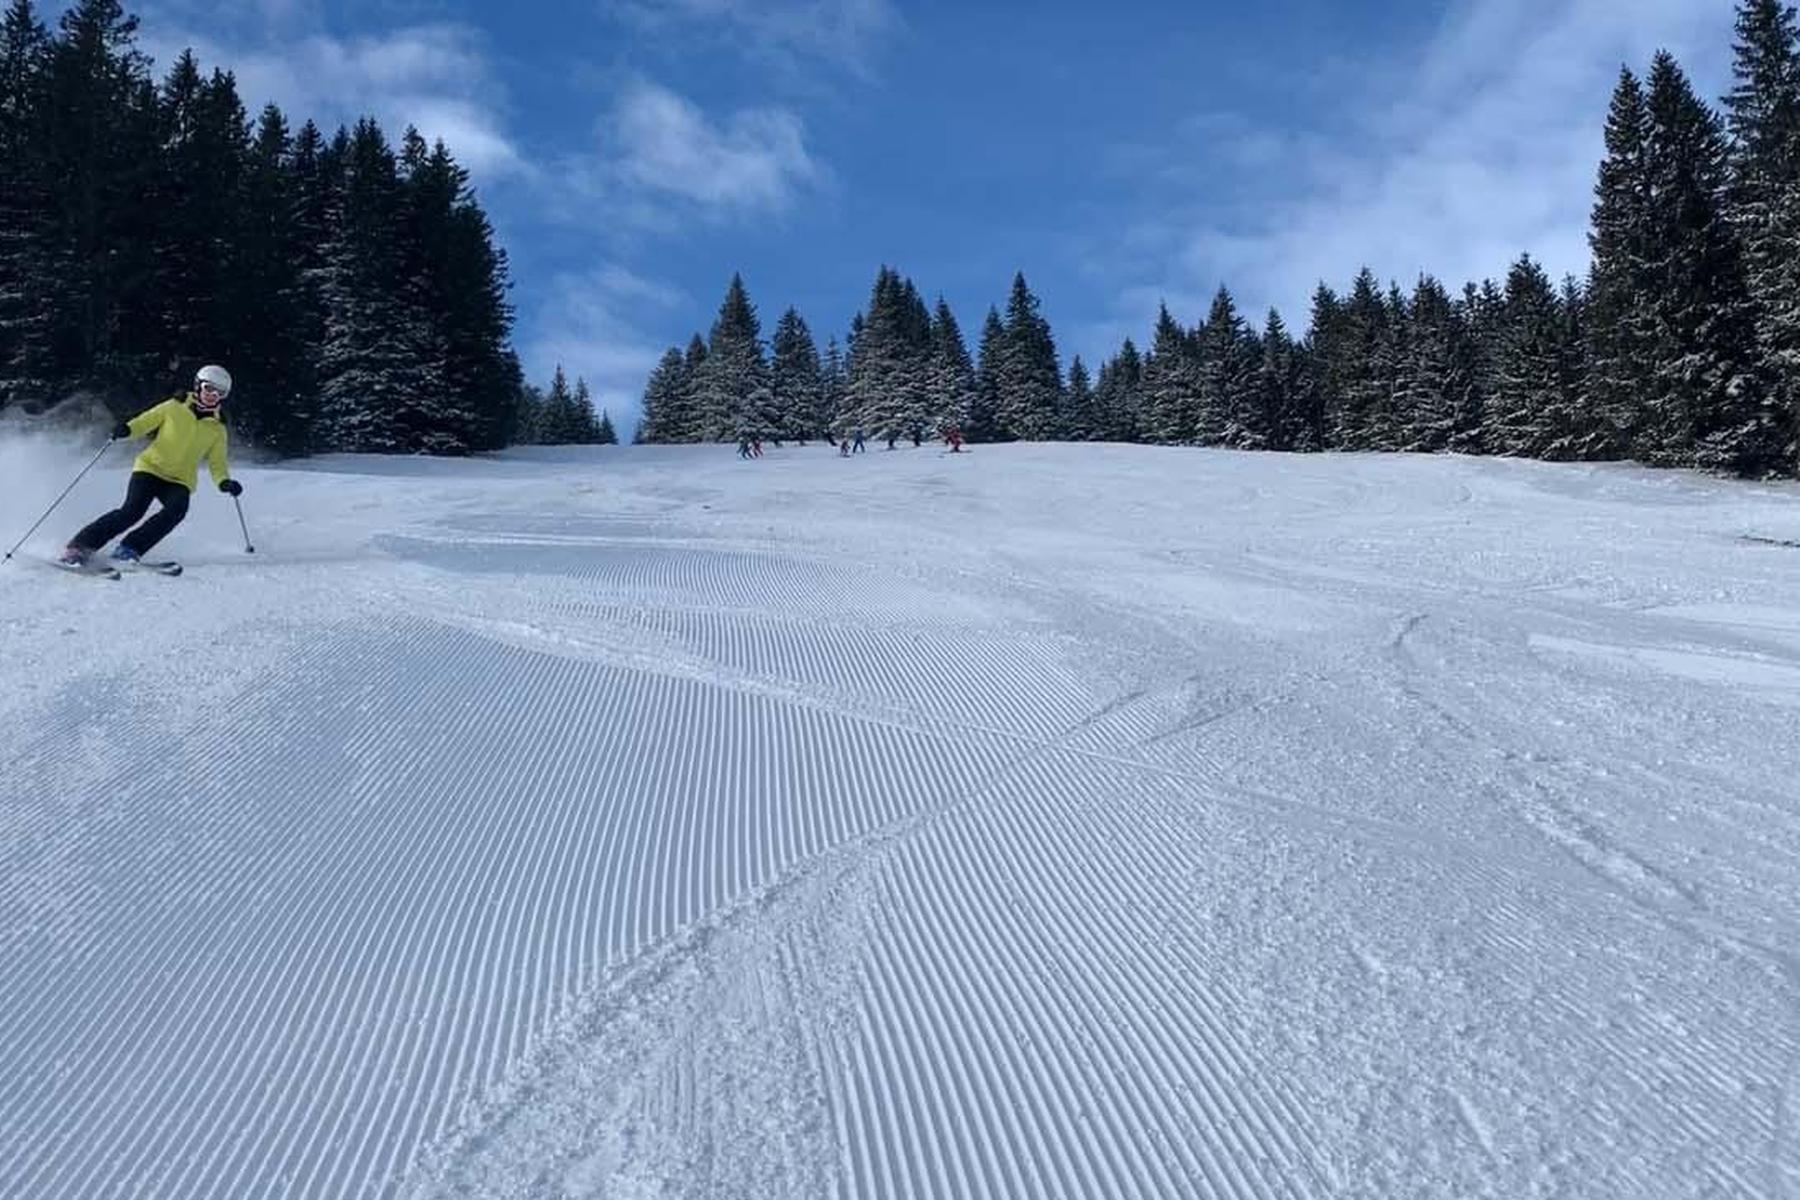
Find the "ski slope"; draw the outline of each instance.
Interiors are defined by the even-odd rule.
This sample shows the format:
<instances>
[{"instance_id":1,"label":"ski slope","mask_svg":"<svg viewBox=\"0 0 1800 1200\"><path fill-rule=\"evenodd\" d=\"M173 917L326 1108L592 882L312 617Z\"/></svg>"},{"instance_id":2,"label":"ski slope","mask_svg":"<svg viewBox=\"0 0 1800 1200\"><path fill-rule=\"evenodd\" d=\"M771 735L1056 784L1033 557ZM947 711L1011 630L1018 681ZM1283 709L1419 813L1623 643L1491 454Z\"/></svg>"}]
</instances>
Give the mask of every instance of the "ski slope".
<instances>
[{"instance_id":1,"label":"ski slope","mask_svg":"<svg viewBox=\"0 0 1800 1200\"><path fill-rule=\"evenodd\" d=\"M0 1197L1794 1197L1800 1178L1800 547L1800 490L1609 466L1390 456L1278 456L1116 446L903 447L844 459L819 444L739 462L730 447L532 449L478 461L334 457L238 470L256 554L245 554L230 502L205 491L167 546L184 577L73 578L43 565L68 531L117 501L125 460L106 459L0 580ZM11 542L93 451L18 435L0 444Z\"/></svg>"}]
</instances>

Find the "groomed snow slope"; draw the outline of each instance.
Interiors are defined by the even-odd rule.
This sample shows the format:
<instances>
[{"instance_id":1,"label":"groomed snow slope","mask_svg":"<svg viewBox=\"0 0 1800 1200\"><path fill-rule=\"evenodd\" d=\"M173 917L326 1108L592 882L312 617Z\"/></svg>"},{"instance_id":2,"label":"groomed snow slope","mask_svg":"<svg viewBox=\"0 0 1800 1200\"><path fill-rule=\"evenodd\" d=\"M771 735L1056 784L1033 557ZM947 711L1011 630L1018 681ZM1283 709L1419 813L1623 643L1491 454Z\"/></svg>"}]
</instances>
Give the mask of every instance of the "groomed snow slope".
<instances>
[{"instance_id":1,"label":"groomed snow slope","mask_svg":"<svg viewBox=\"0 0 1800 1200\"><path fill-rule=\"evenodd\" d=\"M189 573L109 582L60 575L42 560L122 489L123 459L107 459L0 580L0 1196L1435 1197L1789 1197L1800 1181L1800 546L1800 491L1639 470L1445 458L1247 455L1130 447L982 446L961 457L907 448L844 459L816 444L741 463L728 448L533 450L472 462L347 457L240 470L256 553L245 555L229 501L205 491L167 548ZM0 446L13 539L87 458L79 448L15 439Z\"/></svg>"}]
</instances>

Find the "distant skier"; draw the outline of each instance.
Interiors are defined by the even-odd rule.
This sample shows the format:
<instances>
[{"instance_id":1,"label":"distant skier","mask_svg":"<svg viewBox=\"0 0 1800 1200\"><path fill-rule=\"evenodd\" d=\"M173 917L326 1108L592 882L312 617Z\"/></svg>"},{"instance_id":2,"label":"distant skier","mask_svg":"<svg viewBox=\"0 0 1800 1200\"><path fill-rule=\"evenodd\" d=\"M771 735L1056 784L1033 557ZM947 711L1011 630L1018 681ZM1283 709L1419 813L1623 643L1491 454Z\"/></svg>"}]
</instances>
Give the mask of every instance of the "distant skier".
<instances>
[{"instance_id":1,"label":"distant skier","mask_svg":"<svg viewBox=\"0 0 1800 1200\"><path fill-rule=\"evenodd\" d=\"M852 449L852 453L860 453L865 452L865 444L864 431L859 427L854 430Z\"/></svg>"},{"instance_id":2,"label":"distant skier","mask_svg":"<svg viewBox=\"0 0 1800 1200\"><path fill-rule=\"evenodd\" d=\"M235 497L242 493L242 485L230 477L227 455L228 436L219 409L231 388L231 378L223 366L206 365L195 374L193 390L183 396L170 398L114 428L113 440L152 436L152 442L135 458L124 504L83 527L70 542L58 562L71 568L81 568L110 540L131 529L109 555L116 563L134 564L184 519L196 481L199 461L204 458L220 491ZM153 500L161 504L158 512L140 524Z\"/></svg>"},{"instance_id":3,"label":"distant skier","mask_svg":"<svg viewBox=\"0 0 1800 1200\"><path fill-rule=\"evenodd\" d=\"M841 441L838 448L840 456L845 457L849 456L851 452L851 443L847 437Z\"/></svg>"},{"instance_id":4,"label":"distant skier","mask_svg":"<svg viewBox=\"0 0 1800 1200\"><path fill-rule=\"evenodd\" d=\"M738 457L741 459L747 459L751 457L751 446L750 439L746 437L740 437L738 440Z\"/></svg>"},{"instance_id":5,"label":"distant skier","mask_svg":"<svg viewBox=\"0 0 1800 1200\"><path fill-rule=\"evenodd\" d=\"M896 443L898 439L898 435L894 430L890 429L887 433L886 440L886 449L892 452L896 447Z\"/></svg>"},{"instance_id":6,"label":"distant skier","mask_svg":"<svg viewBox=\"0 0 1800 1200\"><path fill-rule=\"evenodd\" d=\"M959 428L954 425L950 425L945 428L943 435L951 453L960 453L963 440Z\"/></svg>"},{"instance_id":7,"label":"distant skier","mask_svg":"<svg viewBox=\"0 0 1800 1200\"><path fill-rule=\"evenodd\" d=\"M922 443L922 430L916 425L910 429L910 438L912 443L915 448L919 448Z\"/></svg>"}]
</instances>

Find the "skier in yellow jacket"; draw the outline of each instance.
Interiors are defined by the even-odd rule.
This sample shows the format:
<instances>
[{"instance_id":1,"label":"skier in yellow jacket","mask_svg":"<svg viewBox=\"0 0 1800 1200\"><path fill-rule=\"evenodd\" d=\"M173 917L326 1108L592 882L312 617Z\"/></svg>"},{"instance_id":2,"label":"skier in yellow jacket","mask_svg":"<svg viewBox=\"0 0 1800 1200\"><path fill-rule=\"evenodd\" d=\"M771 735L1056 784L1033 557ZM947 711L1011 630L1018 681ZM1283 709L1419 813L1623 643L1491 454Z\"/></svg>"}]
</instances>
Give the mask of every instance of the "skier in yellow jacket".
<instances>
[{"instance_id":1,"label":"skier in yellow jacket","mask_svg":"<svg viewBox=\"0 0 1800 1200\"><path fill-rule=\"evenodd\" d=\"M151 436L153 440L135 459L124 504L90 523L75 535L60 558L64 565L81 568L105 544L130 528L110 555L117 564L134 564L185 518L200 459L206 459L212 478L222 492L237 497L243 486L230 477L227 456L227 434L218 412L231 387L230 375L222 366L208 365L197 371L191 393L164 401L114 428L113 439ZM141 523L153 500L160 502L160 511Z\"/></svg>"}]
</instances>

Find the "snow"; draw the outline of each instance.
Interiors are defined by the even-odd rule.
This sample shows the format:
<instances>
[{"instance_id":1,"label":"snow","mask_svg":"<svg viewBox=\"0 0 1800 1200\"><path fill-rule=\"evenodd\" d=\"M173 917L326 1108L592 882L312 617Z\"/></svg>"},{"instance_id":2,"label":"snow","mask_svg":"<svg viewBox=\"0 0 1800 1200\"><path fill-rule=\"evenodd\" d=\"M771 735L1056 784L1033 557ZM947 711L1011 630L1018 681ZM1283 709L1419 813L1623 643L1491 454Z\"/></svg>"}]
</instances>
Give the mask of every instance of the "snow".
<instances>
[{"instance_id":1,"label":"snow","mask_svg":"<svg viewBox=\"0 0 1800 1200\"><path fill-rule=\"evenodd\" d=\"M731 447L532 449L474 461L345 457L237 468L256 554L246 554L230 500L204 489L166 548L184 577L73 578L43 565L64 536L122 495L124 451L110 452L0 577L0 1196L1383 1196L1788 1196L1800 1191L1800 746L1800 490L1622 467L1403 456L1294 456L1115 446L904 447L845 459L821 444L740 462ZM0 442L11 544L95 449L17 433Z\"/></svg>"}]
</instances>

